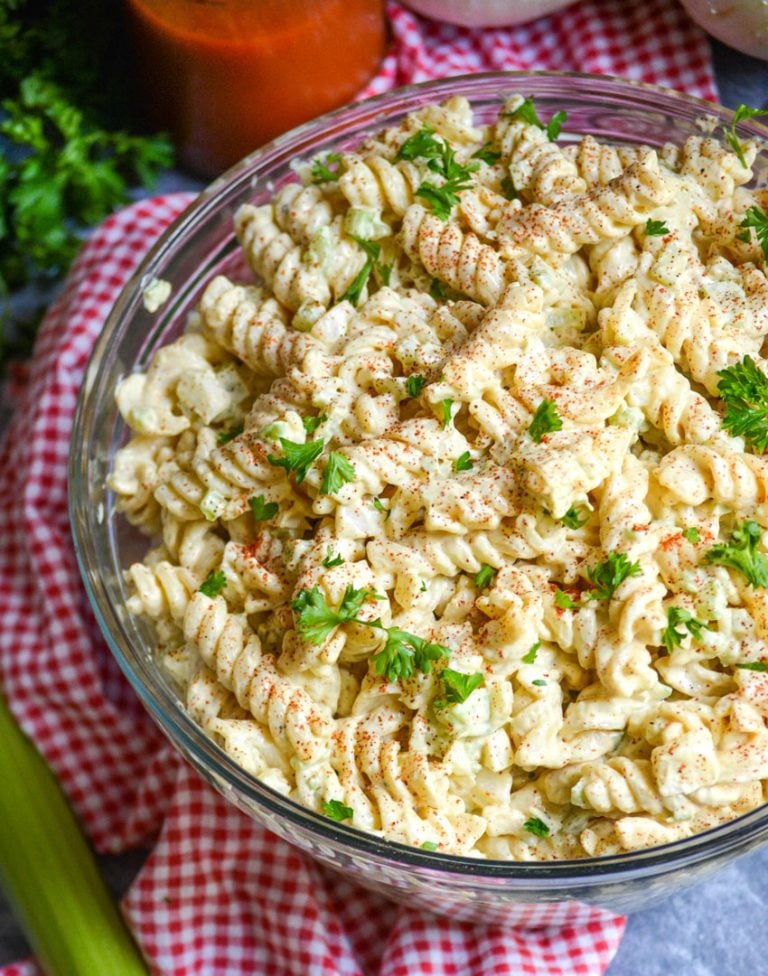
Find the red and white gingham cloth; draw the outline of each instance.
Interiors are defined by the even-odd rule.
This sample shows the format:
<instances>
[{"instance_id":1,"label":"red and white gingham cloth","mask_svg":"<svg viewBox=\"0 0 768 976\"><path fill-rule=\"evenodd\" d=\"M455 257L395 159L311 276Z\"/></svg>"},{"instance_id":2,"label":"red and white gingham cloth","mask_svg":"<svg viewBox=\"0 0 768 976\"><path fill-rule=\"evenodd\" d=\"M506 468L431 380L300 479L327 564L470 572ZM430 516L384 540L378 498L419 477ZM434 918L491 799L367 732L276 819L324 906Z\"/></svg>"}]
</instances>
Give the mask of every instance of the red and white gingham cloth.
<instances>
[{"instance_id":1,"label":"red and white gingham cloth","mask_svg":"<svg viewBox=\"0 0 768 976\"><path fill-rule=\"evenodd\" d=\"M87 242L60 297L46 317L15 413L0 450L0 685L20 722L58 774L98 851L115 852L155 841L153 852L124 900L125 915L156 976L412 976L416 974L600 976L617 950L625 920L595 909L569 915L559 925L525 929L482 927L426 915L388 902L314 863L228 805L179 758L148 718L108 652L90 610L76 568L66 508L66 467L73 413L89 352L119 291L154 239L189 202L189 195L174 194L135 204L108 219ZM715 90L706 40L671 0L630 4L614 0L586 0L564 12L518 28L472 31L429 23L390 2L394 47L368 91L382 91L397 84L465 71L516 67L584 70L624 75L714 98ZM0 969L0 976L40 976L30 960Z\"/></svg>"}]
</instances>

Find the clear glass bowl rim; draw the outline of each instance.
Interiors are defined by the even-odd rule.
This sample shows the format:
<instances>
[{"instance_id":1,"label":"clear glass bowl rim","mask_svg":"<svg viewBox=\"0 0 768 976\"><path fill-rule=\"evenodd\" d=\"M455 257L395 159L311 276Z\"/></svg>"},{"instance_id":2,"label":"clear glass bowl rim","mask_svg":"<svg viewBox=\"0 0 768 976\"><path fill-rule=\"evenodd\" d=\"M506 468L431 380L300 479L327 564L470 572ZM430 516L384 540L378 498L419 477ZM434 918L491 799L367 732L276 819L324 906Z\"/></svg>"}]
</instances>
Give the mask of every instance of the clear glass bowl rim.
<instances>
[{"instance_id":1,"label":"clear glass bowl rim","mask_svg":"<svg viewBox=\"0 0 768 976\"><path fill-rule=\"evenodd\" d=\"M219 748L176 702L164 686L144 681L120 644L120 620L100 581L98 560L86 525L95 526L88 508L87 452L80 450L92 425L90 398L100 364L120 338L120 328L129 303L143 283L154 275L156 265L179 244L223 190L250 173L253 180L262 161L313 133L319 135L343 120L349 127L377 117L379 109L401 111L414 96L428 95L436 101L451 94L465 94L470 98L487 83L500 86L530 79L533 92L537 81L560 81L631 101L647 95L649 108L668 103L685 104L726 124L733 120L732 110L693 95L639 81L580 72L534 71L499 71L460 75L408 85L347 105L309 121L272 140L236 164L206 187L159 237L121 291L89 358L76 408L69 460L69 512L77 563L94 614L111 651L144 706L174 745L189 753L218 782L244 795L248 801L314 833L320 839L403 867L437 870L443 875L525 882L530 887L549 889L566 883L574 887L620 882L647 875L651 877L708 860L717 860L757 845L768 838L768 808L766 804L727 823L668 844L622 854L570 860L523 862L480 859L427 851L380 838L333 821L292 801L247 773ZM768 126L753 119L741 124L744 130L768 143Z\"/></svg>"}]
</instances>

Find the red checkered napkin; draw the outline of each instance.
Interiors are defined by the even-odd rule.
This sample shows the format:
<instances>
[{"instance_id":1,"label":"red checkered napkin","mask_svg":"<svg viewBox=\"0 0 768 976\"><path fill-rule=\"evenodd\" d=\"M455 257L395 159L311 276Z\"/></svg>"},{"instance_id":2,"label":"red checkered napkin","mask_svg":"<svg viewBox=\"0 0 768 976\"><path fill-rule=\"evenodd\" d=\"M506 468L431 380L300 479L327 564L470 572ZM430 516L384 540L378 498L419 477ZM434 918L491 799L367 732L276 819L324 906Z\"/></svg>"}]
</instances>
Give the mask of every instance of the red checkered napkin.
<instances>
[{"instance_id":1,"label":"red checkered napkin","mask_svg":"<svg viewBox=\"0 0 768 976\"><path fill-rule=\"evenodd\" d=\"M66 466L73 412L90 350L118 293L155 238L191 199L175 194L135 204L104 222L84 248L60 298L45 319L15 416L0 447L0 683L18 719L56 771L98 850L113 853L157 839L153 852L124 901L125 914L156 976L343 976L432 974L594 976L603 973L617 949L625 920L584 906L563 917L542 918L543 927L523 929L477 927L400 908L315 864L229 806L185 765L152 724L111 658L90 611L77 572L66 510ZM574 69L624 75L714 98L715 88L706 40L674 3L658 0L633 5L609 0L588 0L565 11L518 28L471 31L428 22L389 2L394 47L367 93L386 90L395 85L459 72L507 68ZM0 976L40 976L33 961L0 969Z\"/></svg>"},{"instance_id":2,"label":"red checkered napkin","mask_svg":"<svg viewBox=\"0 0 768 976\"><path fill-rule=\"evenodd\" d=\"M458 27L421 18L392 0L388 0L387 6L393 34L393 46L380 71L364 91L365 95L378 94L400 85L464 73L501 70L556 70L609 74L681 90L711 100L718 99L708 39L675 0L584 0L556 13L519 26L481 30Z\"/></svg>"}]
</instances>

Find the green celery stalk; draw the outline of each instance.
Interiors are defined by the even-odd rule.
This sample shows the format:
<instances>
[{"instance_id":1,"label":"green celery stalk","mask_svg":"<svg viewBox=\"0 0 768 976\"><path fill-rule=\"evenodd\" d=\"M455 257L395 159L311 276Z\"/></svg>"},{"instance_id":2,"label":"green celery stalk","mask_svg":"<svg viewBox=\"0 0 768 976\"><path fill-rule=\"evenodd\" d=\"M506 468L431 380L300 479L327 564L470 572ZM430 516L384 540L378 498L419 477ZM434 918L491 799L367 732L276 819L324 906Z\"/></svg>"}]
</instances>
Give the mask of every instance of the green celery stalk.
<instances>
[{"instance_id":1,"label":"green celery stalk","mask_svg":"<svg viewBox=\"0 0 768 976\"><path fill-rule=\"evenodd\" d=\"M148 970L103 879L80 826L55 776L30 740L22 732L0 694L0 881L42 969L50 976L148 976Z\"/></svg>"}]
</instances>

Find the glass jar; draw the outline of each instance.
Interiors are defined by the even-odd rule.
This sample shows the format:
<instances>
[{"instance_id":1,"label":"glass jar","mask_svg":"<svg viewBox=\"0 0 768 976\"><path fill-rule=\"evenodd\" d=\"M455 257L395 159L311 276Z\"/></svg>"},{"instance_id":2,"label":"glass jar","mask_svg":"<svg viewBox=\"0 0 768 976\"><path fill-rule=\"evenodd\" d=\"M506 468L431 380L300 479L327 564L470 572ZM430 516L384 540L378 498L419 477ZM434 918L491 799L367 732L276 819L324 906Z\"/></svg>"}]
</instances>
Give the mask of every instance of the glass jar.
<instances>
[{"instance_id":1,"label":"glass jar","mask_svg":"<svg viewBox=\"0 0 768 976\"><path fill-rule=\"evenodd\" d=\"M137 60L137 79L143 102L143 114L151 127L170 131L177 146L180 163L199 175L214 176L279 134L353 98L375 71L384 51L386 37L383 0L126 0Z\"/></svg>"}]
</instances>

